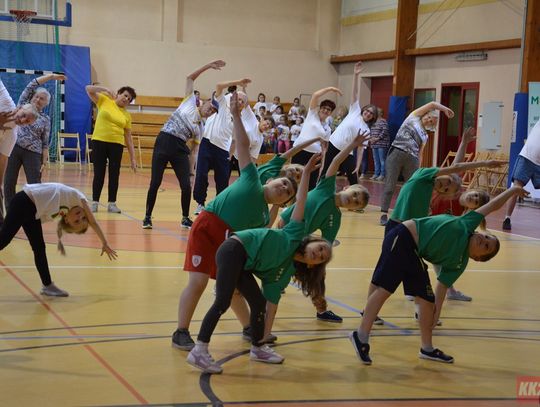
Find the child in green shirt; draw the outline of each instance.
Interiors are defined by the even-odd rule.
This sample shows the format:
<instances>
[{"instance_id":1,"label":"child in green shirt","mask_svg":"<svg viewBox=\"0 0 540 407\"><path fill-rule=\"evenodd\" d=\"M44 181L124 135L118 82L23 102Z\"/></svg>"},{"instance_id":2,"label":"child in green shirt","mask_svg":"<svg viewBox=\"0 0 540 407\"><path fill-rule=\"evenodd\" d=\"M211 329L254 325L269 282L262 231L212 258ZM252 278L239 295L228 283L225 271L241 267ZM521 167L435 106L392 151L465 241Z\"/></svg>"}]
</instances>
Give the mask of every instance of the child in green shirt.
<instances>
[{"instance_id":1,"label":"child in green shirt","mask_svg":"<svg viewBox=\"0 0 540 407\"><path fill-rule=\"evenodd\" d=\"M323 238L330 242L334 242L341 224L341 214L340 207L352 210L362 209L367 206L369 199L369 193L366 188L358 184L353 184L336 194L336 174L343 161L349 156L350 152L362 145L369 139L368 133L361 133L348 145L335 156L328 168L324 177L320 179L316 187L308 193L305 211L305 233L310 234L320 229ZM312 301L317 309L316 316L319 320L338 323L343 319L327 308L327 303L325 299L325 286L324 278L321 282L321 296L312 297ZM294 205L285 210L281 215L279 227L283 227L289 222L294 209ZM265 331L268 335L271 327L267 326Z\"/></svg>"},{"instance_id":2,"label":"child in green shirt","mask_svg":"<svg viewBox=\"0 0 540 407\"><path fill-rule=\"evenodd\" d=\"M305 166L296 197L297 201L289 224L284 229L253 229L237 232L222 244L216 254L216 261L218 269L216 281L216 295L214 303L204 317L195 347L191 350L187 358L188 363L208 373L222 373L222 367L214 361L207 349L212 334L220 318L226 311L230 305L235 289L239 290L249 304L251 312L250 321L252 332L252 344L250 354L252 360L268 363L282 363L284 358L267 345L262 343L264 331L266 301L278 305L281 291L289 282L293 275L306 295L316 295L320 287L320 280L323 276L325 264L331 259L332 246L324 239L309 237L305 240L305 226L303 220L304 210L310 174L319 168L320 154L315 154ZM262 284L262 292L254 277L258 277Z\"/></svg>"},{"instance_id":3,"label":"child in green shirt","mask_svg":"<svg viewBox=\"0 0 540 407\"><path fill-rule=\"evenodd\" d=\"M384 238L382 252L371 280L376 288L368 298L360 327L349 335L360 361L368 366L372 363L369 353L369 335L373 324L382 306L403 281L405 294L415 296L420 306L420 323L421 341L420 358L453 364L454 358L433 347L432 340L432 332L439 318L441 309L448 287L452 285L463 272L470 258L477 261L488 261L497 254L500 244L496 236L486 233L474 231L485 216L503 206L507 200L514 196L525 196L529 193L519 187L512 187L478 209L461 216L441 215L408 220L394 227ZM432 289L424 260L442 266L435 292Z\"/></svg>"}]
</instances>

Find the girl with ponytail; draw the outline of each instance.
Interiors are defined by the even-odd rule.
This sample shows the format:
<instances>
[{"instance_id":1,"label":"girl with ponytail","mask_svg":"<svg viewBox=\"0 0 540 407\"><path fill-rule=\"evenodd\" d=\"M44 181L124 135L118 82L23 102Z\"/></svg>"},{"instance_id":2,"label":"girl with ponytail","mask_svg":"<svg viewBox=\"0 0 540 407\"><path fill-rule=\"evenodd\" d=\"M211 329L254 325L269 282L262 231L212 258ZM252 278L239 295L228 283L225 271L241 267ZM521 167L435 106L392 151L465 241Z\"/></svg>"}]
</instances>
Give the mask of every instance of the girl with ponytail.
<instances>
[{"instance_id":1,"label":"girl with ponytail","mask_svg":"<svg viewBox=\"0 0 540 407\"><path fill-rule=\"evenodd\" d=\"M109 245L100 227L96 221L85 197L80 191L59 183L26 184L21 191L15 195L10 204L0 232L0 250L3 250L11 241L22 226L34 253L35 264L42 282L41 294L49 296L68 297L68 292L59 288L52 282L48 265L45 242L43 236L42 223L58 219L57 231L58 239L58 250L65 256L65 250L61 239L63 232L81 234L86 232L89 226L94 230L102 243L102 256L105 252L111 260L116 259L117 254Z\"/></svg>"}]
</instances>

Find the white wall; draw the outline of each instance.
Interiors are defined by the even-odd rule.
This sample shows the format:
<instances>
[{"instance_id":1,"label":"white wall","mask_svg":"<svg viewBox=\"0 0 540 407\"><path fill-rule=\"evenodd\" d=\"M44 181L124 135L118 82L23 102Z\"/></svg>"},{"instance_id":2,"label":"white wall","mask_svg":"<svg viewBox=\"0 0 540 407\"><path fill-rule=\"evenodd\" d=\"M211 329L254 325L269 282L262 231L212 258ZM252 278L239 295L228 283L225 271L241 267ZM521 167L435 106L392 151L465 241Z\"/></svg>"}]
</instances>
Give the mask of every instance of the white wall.
<instances>
[{"instance_id":1,"label":"white wall","mask_svg":"<svg viewBox=\"0 0 540 407\"><path fill-rule=\"evenodd\" d=\"M502 101L504 105L502 125L502 144L501 151L509 151L514 94L519 90L520 56L520 49L488 51L488 60L473 62L455 62L455 54L418 57L416 61L415 88L436 88L437 100L440 101L442 83L458 82L480 82L479 105L479 115L485 102L494 101ZM417 47L429 47L520 38L522 34L524 9L522 0L509 0L503 3L490 0L479 0L472 2L464 2L468 6L444 10L444 6L453 4L457 2L436 2L427 12L419 14L417 38ZM395 46L395 26L396 22L391 13L373 13L371 20L367 10L358 24L342 26L340 32L340 55L344 55L393 50ZM391 75L393 70L393 60L365 62L366 69L362 76L382 76ZM338 85L348 93L345 102L350 98L350 83L352 79L352 63L340 66L338 73ZM369 93L369 80L364 80L365 93ZM442 4L440 13L433 10ZM369 99L362 95L363 103L367 103Z\"/></svg>"},{"instance_id":2,"label":"white wall","mask_svg":"<svg viewBox=\"0 0 540 407\"><path fill-rule=\"evenodd\" d=\"M200 77L195 87L208 96L218 81L250 77L254 81L248 92L253 100L259 91L266 92L267 96L280 95L283 101L291 101L299 93L310 93L317 88L337 85L337 72L328 62L331 54L338 53L340 0L277 0L273 1L253 0L72 0L74 27L61 29L61 43L90 46L94 80L113 89L128 83L141 95L179 96L183 94L185 77L198 67L214 59L224 59L228 64L221 72L209 72Z\"/></svg>"}]
</instances>

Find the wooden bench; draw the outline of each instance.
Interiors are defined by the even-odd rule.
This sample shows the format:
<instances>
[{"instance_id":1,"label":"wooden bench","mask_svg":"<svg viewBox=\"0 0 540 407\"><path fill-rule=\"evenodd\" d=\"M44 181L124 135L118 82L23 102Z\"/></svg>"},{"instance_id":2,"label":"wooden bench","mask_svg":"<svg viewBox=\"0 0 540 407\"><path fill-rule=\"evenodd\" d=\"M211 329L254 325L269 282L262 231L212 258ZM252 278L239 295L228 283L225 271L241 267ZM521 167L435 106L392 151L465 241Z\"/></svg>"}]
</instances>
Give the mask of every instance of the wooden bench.
<instances>
[{"instance_id":1,"label":"wooden bench","mask_svg":"<svg viewBox=\"0 0 540 407\"><path fill-rule=\"evenodd\" d=\"M181 103L183 99L182 97L146 96L143 95L136 98L133 104L128 107L132 120L132 133L137 163L140 168L147 168L151 166L152 154L156 138L164 124ZM125 151L122 161L123 166L130 166L129 153ZM284 115L288 112L293 103L282 103L284 110ZM251 101L249 106L253 106L257 102ZM268 159L272 158L274 154L270 154ZM261 157L262 160L268 157Z\"/></svg>"}]
</instances>

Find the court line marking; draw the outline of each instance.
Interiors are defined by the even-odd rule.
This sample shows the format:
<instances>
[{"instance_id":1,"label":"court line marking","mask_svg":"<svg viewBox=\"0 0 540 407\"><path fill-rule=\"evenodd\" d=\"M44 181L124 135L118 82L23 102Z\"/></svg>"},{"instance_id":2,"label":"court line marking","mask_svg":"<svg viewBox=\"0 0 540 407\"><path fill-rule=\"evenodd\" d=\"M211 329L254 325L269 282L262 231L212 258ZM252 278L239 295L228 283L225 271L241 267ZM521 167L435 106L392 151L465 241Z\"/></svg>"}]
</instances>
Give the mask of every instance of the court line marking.
<instances>
[{"instance_id":1,"label":"court line marking","mask_svg":"<svg viewBox=\"0 0 540 407\"><path fill-rule=\"evenodd\" d=\"M118 372L92 347L81 339L78 339L78 343L82 345L105 369L110 372L124 388L136 399L143 405L148 404L147 400ZM46 302L41 298L18 276L0 260L0 264L9 275L21 286L42 306L74 337L78 336L77 332Z\"/></svg>"},{"instance_id":2,"label":"court line marking","mask_svg":"<svg viewBox=\"0 0 540 407\"><path fill-rule=\"evenodd\" d=\"M140 269L157 270L162 269L183 270L183 266L107 266L85 265L53 265L49 264L49 268L62 269ZM489 269L473 269L467 268L466 271L477 273L540 273L540 269L532 270ZM374 267L329 267L325 270L334 271L350 271L369 272L373 272ZM35 265L12 265L1 263L4 267L8 267L11 269L35 269Z\"/></svg>"}]
</instances>

